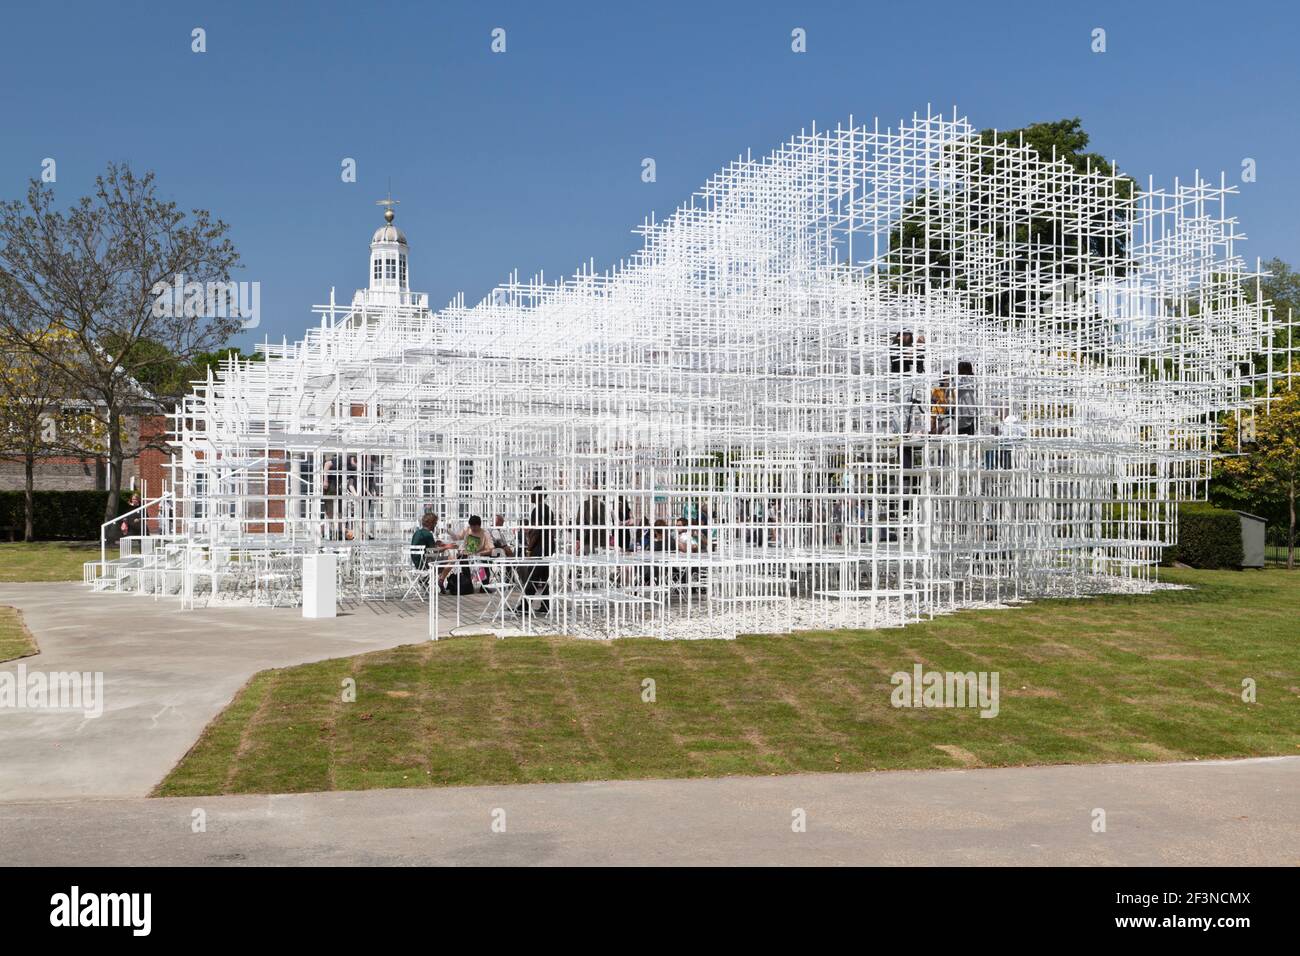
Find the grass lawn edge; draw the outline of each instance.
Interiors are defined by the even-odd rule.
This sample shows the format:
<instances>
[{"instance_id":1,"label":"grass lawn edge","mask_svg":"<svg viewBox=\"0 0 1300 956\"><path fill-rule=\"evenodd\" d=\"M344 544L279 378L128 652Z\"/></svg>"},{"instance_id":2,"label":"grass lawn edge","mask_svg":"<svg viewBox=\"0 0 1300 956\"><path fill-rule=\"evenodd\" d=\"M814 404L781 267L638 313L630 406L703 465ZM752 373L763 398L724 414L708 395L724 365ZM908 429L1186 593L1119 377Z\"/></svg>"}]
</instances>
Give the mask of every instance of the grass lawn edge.
<instances>
[{"instance_id":1,"label":"grass lawn edge","mask_svg":"<svg viewBox=\"0 0 1300 956\"><path fill-rule=\"evenodd\" d=\"M26 625L21 609L10 605L0 605L0 664L34 656L40 654L40 647L34 635ZM12 614L12 628L4 619ZM12 638L9 633L10 629L17 633ZM22 652L14 653L15 649Z\"/></svg>"},{"instance_id":2,"label":"grass lawn edge","mask_svg":"<svg viewBox=\"0 0 1300 956\"><path fill-rule=\"evenodd\" d=\"M460 637L260 672L251 678L151 794L158 797L509 785L519 783L581 782L940 769L1197 762L1295 755L1299 746L1296 695L1275 693L1300 681L1290 640L1279 659L1279 617L1291 621L1300 581L1281 572L1198 572L1187 588L1085 600L1049 599L1008 611L966 611L902 629L743 637L736 641L679 642ZM977 743L963 739L957 726L940 735L868 718L865 730L880 737L902 730L884 758L839 762L838 742L857 715L841 708L801 714L792 727L781 727L782 695L800 687L803 674L776 655L775 648L798 649L801 641L837 649L892 645L919 660L926 630L1012 631L1034 615L1058 624L1058 633L1033 636L1028 648L1072 652L1073 634L1099 658L1067 680L1095 684L1080 700L1044 701L1063 733L990 749L987 728L966 724ZM705 683L700 698L682 707L688 753L674 762L635 741L641 714L609 704L611 676L590 667L604 655L616 671L625 658L642 659L637 671L689 661L672 679L700 676L729 655L743 659L730 677L759 678L757 690L721 695ZM1251 725L1264 711L1247 711L1232 701L1241 672L1268 682L1269 722ZM561 723L559 736L546 736L557 722L544 705L549 694L578 725L584 708L617 725L605 735ZM349 674L377 697L351 713L321 696ZM537 776L534 748L572 752L554 777ZM1139 624L1156 633L1170 631L1169 645L1123 647ZM834 682L870 677L861 660L819 672ZM1258 620L1232 624L1233 610L1220 604L1235 593ZM1107 664L1126 660L1113 695ZM1026 679L1028 698L1043 690L1036 681L1014 674L1016 686ZM1133 678L1157 685L1155 697L1143 697ZM759 737L760 754L743 753L747 737ZM947 653L982 650L953 644L940 648ZM455 687L462 679L473 685L457 697ZM1266 603L1279 594L1285 598L1279 610ZM224 740L227 760L210 748ZM442 683L431 697L423 684ZM484 732L495 721L507 729ZM874 695L864 702L880 710Z\"/></svg>"}]
</instances>

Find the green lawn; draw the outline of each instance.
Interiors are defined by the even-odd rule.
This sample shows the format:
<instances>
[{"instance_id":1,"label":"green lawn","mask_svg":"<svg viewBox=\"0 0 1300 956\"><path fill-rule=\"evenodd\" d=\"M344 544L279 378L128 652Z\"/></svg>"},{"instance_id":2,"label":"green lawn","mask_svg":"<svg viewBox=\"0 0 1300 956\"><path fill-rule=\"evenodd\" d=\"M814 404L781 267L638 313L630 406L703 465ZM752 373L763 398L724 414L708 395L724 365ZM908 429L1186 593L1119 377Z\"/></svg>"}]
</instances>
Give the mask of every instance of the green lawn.
<instances>
[{"instance_id":1,"label":"green lawn","mask_svg":"<svg viewBox=\"0 0 1300 956\"><path fill-rule=\"evenodd\" d=\"M38 648L22 621L20 613L14 608L0 605L0 662L28 656L36 653Z\"/></svg>"},{"instance_id":2,"label":"green lawn","mask_svg":"<svg viewBox=\"0 0 1300 956\"><path fill-rule=\"evenodd\" d=\"M902 629L747 637L734 641L694 641L455 638L257 674L156 791L161 795L328 790L610 779L1227 757L1300 753L1300 573L1172 571L1166 578L1197 589L1074 601L1046 601L1016 610L969 612ZM1000 715L985 720L974 710L892 708L890 675L920 662L929 670L1000 672ZM341 681L356 679L357 702L341 702ZM1242 679L1257 684L1258 703L1241 701ZM656 702L641 701L644 678L656 681Z\"/></svg>"},{"instance_id":3,"label":"green lawn","mask_svg":"<svg viewBox=\"0 0 1300 956\"><path fill-rule=\"evenodd\" d=\"M27 582L41 582L82 580L82 566L84 562L98 559L100 555L99 545L80 542L47 542L19 543L1 542L0 547L0 583Z\"/></svg>"}]
</instances>

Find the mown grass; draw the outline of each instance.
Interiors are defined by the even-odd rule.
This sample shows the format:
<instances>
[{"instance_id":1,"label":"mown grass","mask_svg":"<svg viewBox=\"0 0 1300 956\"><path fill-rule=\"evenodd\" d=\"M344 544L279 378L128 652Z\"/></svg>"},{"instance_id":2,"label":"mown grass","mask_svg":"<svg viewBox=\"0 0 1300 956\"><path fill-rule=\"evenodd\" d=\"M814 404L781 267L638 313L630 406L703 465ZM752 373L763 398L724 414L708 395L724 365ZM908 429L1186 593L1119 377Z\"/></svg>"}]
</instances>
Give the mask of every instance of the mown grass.
<instances>
[{"instance_id":1,"label":"mown grass","mask_svg":"<svg viewBox=\"0 0 1300 956\"><path fill-rule=\"evenodd\" d=\"M81 581L84 562L98 559L100 553L99 546L81 542L0 542L0 583L30 582Z\"/></svg>"},{"instance_id":2,"label":"mown grass","mask_svg":"<svg viewBox=\"0 0 1300 956\"><path fill-rule=\"evenodd\" d=\"M156 791L163 795L299 791L886 769L1188 759L1300 753L1300 575L1283 572L1171 572L1165 578L1196 590L1039 603L1013 610L968 612L901 629L745 637L731 642L586 641L536 638L457 638L257 674ZM941 671L998 671L1001 713L987 720L974 709L912 709L891 707L891 675L917 664ZM1257 703L1242 702L1242 681L1256 681ZM344 679L356 680L356 702L341 701ZM656 702L643 702L643 680L655 681Z\"/></svg>"},{"instance_id":3,"label":"mown grass","mask_svg":"<svg viewBox=\"0 0 1300 956\"><path fill-rule=\"evenodd\" d=\"M14 607L0 606L0 662L7 661L32 655L38 652L37 645L22 621L21 615Z\"/></svg>"}]
</instances>

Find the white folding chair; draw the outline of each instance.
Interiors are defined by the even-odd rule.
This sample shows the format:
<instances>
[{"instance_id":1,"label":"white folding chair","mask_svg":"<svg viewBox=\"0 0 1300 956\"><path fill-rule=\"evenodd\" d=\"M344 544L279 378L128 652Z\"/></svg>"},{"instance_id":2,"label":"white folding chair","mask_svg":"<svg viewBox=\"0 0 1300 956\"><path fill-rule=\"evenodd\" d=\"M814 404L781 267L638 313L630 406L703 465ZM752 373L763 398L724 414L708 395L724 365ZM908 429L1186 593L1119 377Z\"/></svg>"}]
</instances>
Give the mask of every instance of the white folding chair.
<instances>
[{"instance_id":1,"label":"white folding chair","mask_svg":"<svg viewBox=\"0 0 1300 956\"><path fill-rule=\"evenodd\" d=\"M402 581L405 587L401 600L408 600L414 593L422 600L427 600L429 591L431 576L431 566L426 547L419 545L413 545L406 548L404 554L404 564L402 568Z\"/></svg>"},{"instance_id":2,"label":"white folding chair","mask_svg":"<svg viewBox=\"0 0 1300 956\"><path fill-rule=\"evenodd\" d=\"M363 600L374 598L383 598L387 596L389 571L387 555L384 550L372 548L359 549L357 573L359 597Z\"/></svg>"}]
</instances>

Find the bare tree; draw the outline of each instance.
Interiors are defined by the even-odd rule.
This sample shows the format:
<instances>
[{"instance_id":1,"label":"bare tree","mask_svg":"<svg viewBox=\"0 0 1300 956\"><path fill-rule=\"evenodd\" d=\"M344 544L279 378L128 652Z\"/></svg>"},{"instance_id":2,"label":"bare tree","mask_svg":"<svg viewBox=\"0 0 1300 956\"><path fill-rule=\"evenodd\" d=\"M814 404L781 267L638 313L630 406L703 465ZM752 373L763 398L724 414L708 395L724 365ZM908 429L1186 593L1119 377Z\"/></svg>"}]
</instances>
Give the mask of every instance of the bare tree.
<instances>
[{"instance_id":1,"label":"bare tree","mask_svg":"<svg viewBox=\"0 0 1300 956\"><path fill-rule=\"evenodd\" d=\"M181 276L187 284L227 283L239 259L224 222L199 209L184 214L175 203L157 198L152 171L138 178L126 164L111 164L96 180L94 191L62 211L54 210L52 189L33 179L25 201L0 202L0 346L23 348L47 362L94 402L107 437L110 472L105 521L115 518L121 488L124 453L121 423L126 410L151 398L136 382L167 362L185 362L224 343L239 326L239 317L205 308L159 308L159 287L171 287ZM74 354L48 347L49 329L65 331L79 345Z\"/></svg>"}]
</instances>

